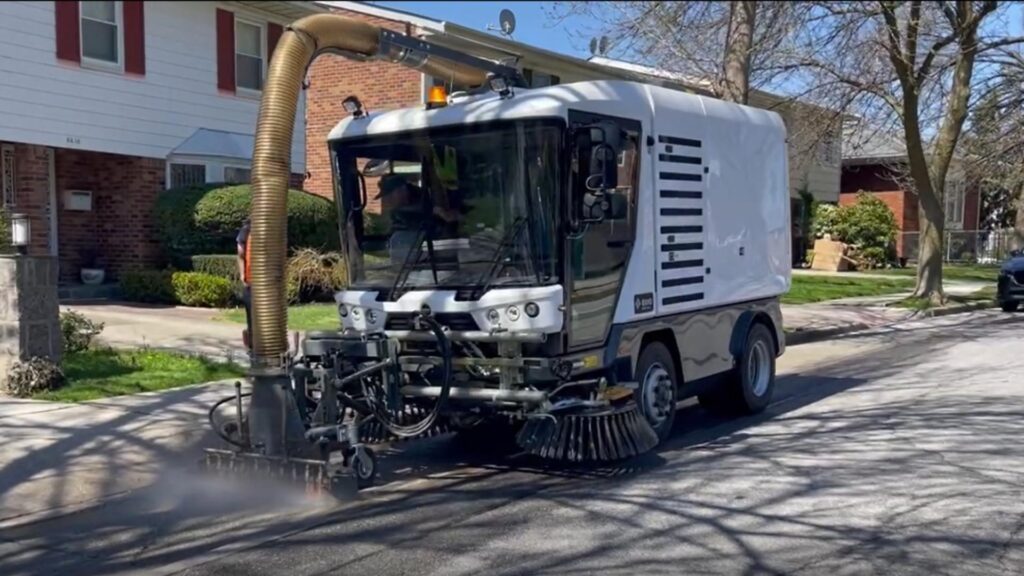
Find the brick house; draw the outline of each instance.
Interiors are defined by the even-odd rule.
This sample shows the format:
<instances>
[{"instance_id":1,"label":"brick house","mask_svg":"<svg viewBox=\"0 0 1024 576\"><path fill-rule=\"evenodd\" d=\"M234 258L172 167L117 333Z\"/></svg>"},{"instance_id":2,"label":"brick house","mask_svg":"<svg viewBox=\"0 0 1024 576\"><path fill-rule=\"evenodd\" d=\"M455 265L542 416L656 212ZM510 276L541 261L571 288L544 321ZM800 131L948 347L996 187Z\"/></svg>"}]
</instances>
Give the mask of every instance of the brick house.
<instances>
[{"instance_id":1,"label":"brick house","mask_svg":"<svg viewBox=\"0 0 1024 576\"><path fill-rule=\"evenodd\" d=\"M839 205L855 204L859 191L868 192L883 201L894 214L899 231L897 238L897 256L902 259L915 260L919 228L919 208L917 196L909 184L906 149L902 141L878 128L857 122L849 122L844 128L842 168ZM948 233L973 232L980 228L980 195L978 189L967 184L960 166L954 160L945 184L945 226ZM969 244L973 244L976 234L965 234ZM969 245L966 250L973 250Z\"/></svg>"},{"instance_id":2,"label":"brick house","mask_svg":"<svg viewBox=\"0 0 1024 576\"><path fill-rule=\"evenodd\" d=\"M247 182L260 93L269 58L285 24L321 9L311 2L149 2L113 1L1 2L0 9L0 153L3 209L29 215L32 229L31 253L58 256L63 280L74 280L86 252L97 252L113 277L125 270L155 265L160 260L152 216L155 197L164 188L199 182ZM304 121L301 114L296 124L292 168L298 184L305 169Z\"/></svg>"}]
</instances>

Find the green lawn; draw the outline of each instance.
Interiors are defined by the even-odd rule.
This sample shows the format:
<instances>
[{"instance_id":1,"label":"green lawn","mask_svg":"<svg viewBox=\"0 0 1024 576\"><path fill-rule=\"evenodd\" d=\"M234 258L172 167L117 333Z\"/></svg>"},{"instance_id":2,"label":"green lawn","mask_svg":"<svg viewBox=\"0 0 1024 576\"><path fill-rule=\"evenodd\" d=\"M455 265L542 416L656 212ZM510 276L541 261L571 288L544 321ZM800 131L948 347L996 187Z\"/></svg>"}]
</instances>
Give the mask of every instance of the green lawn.
<instances>
[{"instance_id":1,"label":"green lawn","mask_svg":"<svg viewBox=\"0 0 1024 576\"><path fill-rule=\"evenodd\" d=\"M943 276L944 280L958 280L987 281L996 282L998 275L1000 266L996 265L967 265L947 264L943 270ZM897 276L915 277L916 273L916 268L910 265L906 268L902 268L864 271L867 273L889 274Z\"/></svg>"},{"instance_id":2,"label":"green lawn","mask_svg":"<svg viewBox=\"0 0 1024 576\"><path fill-rule=\"evenodd\" d=\"M783 296L782 302L786 304L804 304L844 298L883 295L911 290L914 286L914 280L905 278L882 279L876 278L862 278L847 276L821 276L801 275L793 274L790 292Z\"/></svg>"},{"instance_id":3,"label":"green lawn","mask_svg":"<svg viewBox=\"0 0 1024 576\"><path fill-rule=\"evenodd\" d=\"M236 365L216 362L202 358L161 351L143 350L116 350L104 349L86 351L69 355L64 359L63 368L68 383L59 389L35 395L35 399L68 402L76 402L135 393L163 390L193 384L242 376L245 370Z\"/></svg>"},{"instance_id":4,"label":"green lawn","mask_svg":"<svg viewBox=\"0 0 1024 576\"><path fill-rule=\"evenodd\" d=\"M340 320L338 316L337 309L334 304L309 304L305 305L293 306L288 308L288 329L301 331L316 330L336 330L340 328ZM224 310L218 317L219 320L243 324L245 323L245 312L243 308Z\"/></svg>"}]
</instances>

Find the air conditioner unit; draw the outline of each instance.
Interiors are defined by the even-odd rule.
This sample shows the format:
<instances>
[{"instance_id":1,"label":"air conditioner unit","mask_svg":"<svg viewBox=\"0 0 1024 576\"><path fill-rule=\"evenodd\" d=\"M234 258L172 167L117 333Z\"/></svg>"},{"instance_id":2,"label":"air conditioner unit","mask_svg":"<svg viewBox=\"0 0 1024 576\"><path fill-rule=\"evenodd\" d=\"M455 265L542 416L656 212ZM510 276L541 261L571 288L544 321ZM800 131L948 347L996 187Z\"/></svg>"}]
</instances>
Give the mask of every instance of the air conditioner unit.
<instances>
[{"instance_id":1,"label":"air conditioner unit","mask_svg":"<svg viewBox=\"0 0 1024 576\"><path fill-rule=\"evenodd\" d=\"M92 192L84 190L66 190L64 198L64 209L71 211L82 211L86 212L92 210Z\"/></svg>"}]
</instances>

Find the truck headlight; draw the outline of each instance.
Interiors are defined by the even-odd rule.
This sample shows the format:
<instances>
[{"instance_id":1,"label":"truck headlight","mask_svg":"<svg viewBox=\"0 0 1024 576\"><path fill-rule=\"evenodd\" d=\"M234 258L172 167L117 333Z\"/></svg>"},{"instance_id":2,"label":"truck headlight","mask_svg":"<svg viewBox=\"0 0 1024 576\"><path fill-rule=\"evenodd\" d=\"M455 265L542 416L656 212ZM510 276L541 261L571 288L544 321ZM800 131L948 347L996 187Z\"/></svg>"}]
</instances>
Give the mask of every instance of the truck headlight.
<instances>
[{"instance_id":1,"label":"truck headlight","mask_svg":"<svg viewBox=\"0 0 1024 576\"><path fill-rule=\"evenodd\" d=\"M338 306L338 311L339 315L341 318L345 318L348 316L349 312L348 308L343 304Z\"/></svg>"},{"instance_id":2,"label":"truck headlight","mask_svg":"<svg viewBox=\"0 0 1024 576\"><path fill-rule=\"evenodd\" d=\"M527 316L531 318L536 318L539 314L539 305L533 302L530 302L525 305L524 310Z\"/></svg>"},{"instance_id":3,"label":"truck headlight","mask_svg":"<svg viewBox=\"0 0 1024 576\"><path fill-rule=\"evenodd\" d=\"M377 311L372 309L367 309L366 315L367 321L371 324L376 324L378 319L378 315Z\"/></svg>"},{"instance_id":4,"label":"truck headlight","mask_svg":"<svg viewBox=\"0 0 1024 576\"><path fill-rule=\"evenodd\" d=\"M518 307L514 305L510 305L506 310L506 315L510 321L515 322L520 318L520 311Z\"/></svg>"},{"instance_id":5,"label":"truck headlight","mask_svg":"<svg viewBox=\"0 0 1024 576\"><path fill-rule=\"evenodd\" d=\"M351 310L352 319L357 321L359 320L361 316L361 312L360 308L354 306Z\"/></svg>"},{"instance_id":6,"label":"truck headlight","mask_svg":"<svg viewBox=\"0 0 1024 576\"><path fill-rule=\"evenodd\" d=\"M499 312L495 309L490 309L487 313L487 320L492 324L498 324L500 321L500 316Z\"/></svg>"}]
</instances>

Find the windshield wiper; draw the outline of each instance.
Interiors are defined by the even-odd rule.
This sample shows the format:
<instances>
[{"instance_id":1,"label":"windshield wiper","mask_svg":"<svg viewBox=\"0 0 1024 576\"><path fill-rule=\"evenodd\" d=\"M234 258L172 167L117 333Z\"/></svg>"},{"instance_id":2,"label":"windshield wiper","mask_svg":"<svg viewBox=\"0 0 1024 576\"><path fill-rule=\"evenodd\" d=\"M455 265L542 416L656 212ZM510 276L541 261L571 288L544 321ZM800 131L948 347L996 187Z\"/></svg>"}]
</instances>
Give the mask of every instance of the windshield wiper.
<instances>
[{"instance_id":1,"label":"windshield wiper","mask_svg":"<svg viewBox=\"0 0 1024 576\"><path fill-rule=\"evenodd\" d=\"M413 246L409 251L397 275L394 283L389 293L388 300L394 301L397 291L405 285L408 276L411 272L416 263L418 263L423 251L422 248L423 241L426 234L426 228L423 223L417 230Z\"/></svg>"},{"instance_id":2,"label":"windshield wiper","mask_svg":"<svg viewBox=\"0 0 1024 576\"><path fill-rule=\"evenodd\" d=\"M506 233L496 251L495 257L491 260L489 268L483 284L478 290L474 291L473 299L478 299L490 288L497 276L504 267L503 263L509 250L514 247L517 239L521 231L525 226L527 218L523 216L518 216L513 222L512 226Z\"/></svg>"}]
</instances>

